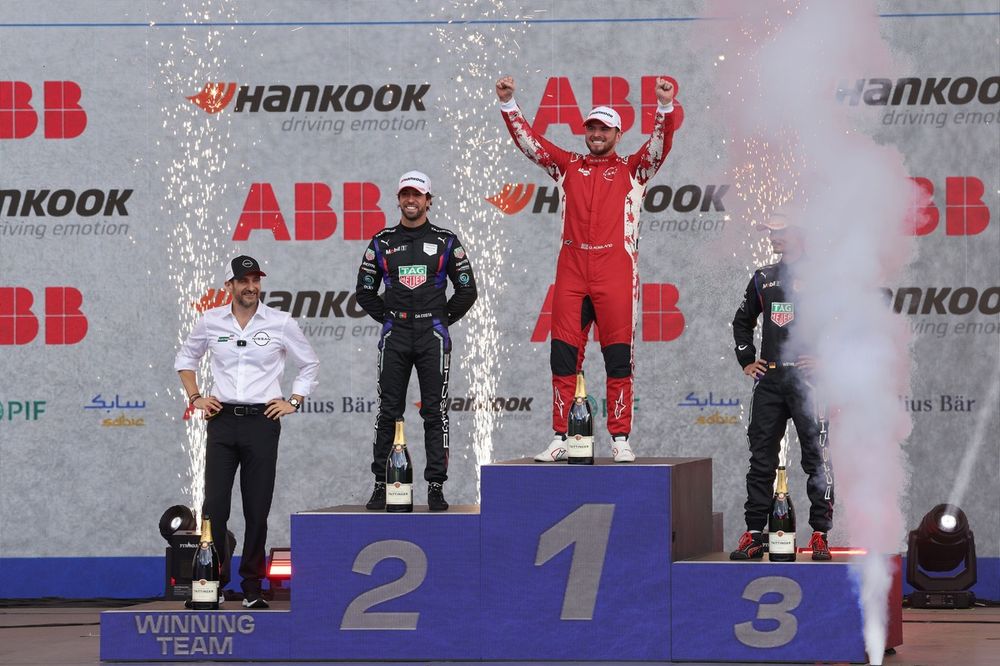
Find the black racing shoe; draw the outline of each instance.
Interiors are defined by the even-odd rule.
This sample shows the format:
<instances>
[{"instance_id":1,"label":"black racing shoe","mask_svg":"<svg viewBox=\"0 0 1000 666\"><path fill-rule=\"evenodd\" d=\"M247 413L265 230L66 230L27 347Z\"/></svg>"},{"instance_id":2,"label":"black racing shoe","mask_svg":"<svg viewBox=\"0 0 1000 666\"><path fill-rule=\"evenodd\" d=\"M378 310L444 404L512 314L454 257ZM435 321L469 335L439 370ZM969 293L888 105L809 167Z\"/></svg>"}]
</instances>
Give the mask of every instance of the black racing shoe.
<instances>
[{"instance_id":1,"label":"black racing shoe","mask_svg":"<svg viewBox=\"0 0 1000 666\"><path fill-rule=\"evenodd\" d=\"M736 550L730 552L730 560L739 560L762 559L765 550L764 545L764 538L762 532L753 532L747 531L741 536Z\"/></svg>"},{"instance_id":2,"label":"black racing shoe","mask_svg":"<svg viewBox=\"0 0 1000 666\"><path fill-rule=\"evenodd\" d=\"M430 482L428 485L428 491L427 495L428 507L430 511L445 511L449 508L449 504L445 499L443 493L443 483L437 482Z\"/></svg>"},{"instance_id":3,"label":"black racing shoe","mask_svg":"<svg viewBox=\"0 0 1000 666\"><path fill-rule=\"evenodd\" d=\"M828 544L828 537L827 533L823 532L814 531L811 538L808 546L812 553L812 560L817 561L828 561L832 559Z\"/></svg>"},{"instance_id":4,"label":"black racing shoe","mask_svg":"<svg viewBox=\"0 0 1000 666\"><path fill-rule=\"evenodd\" d=\"M372 494L365 506L366 510L377 511L384 511L386 507L386 483L376 480Z\"/></svg>"}]
</instances>

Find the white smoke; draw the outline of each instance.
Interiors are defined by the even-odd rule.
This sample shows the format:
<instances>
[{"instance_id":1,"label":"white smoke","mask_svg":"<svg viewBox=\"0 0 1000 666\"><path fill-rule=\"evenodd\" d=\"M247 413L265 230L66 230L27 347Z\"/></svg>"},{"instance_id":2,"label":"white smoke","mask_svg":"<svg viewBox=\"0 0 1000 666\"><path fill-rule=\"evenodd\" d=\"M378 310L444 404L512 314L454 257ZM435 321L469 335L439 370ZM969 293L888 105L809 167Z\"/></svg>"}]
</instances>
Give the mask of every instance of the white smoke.
<instances>
[{"instance_id":1,"label":"white smoke","mask_svg":"<svg viewBox=\"0 0 1000 666\"><path fill-rule=\"evenodd\" d=\"M890 556L898 551L905 531L900 498L906 484L901 447L912 426L898 396L907 394L910 380L909 330L904 319L893 313L882 290L893 283L911 258L912 242L905 230L915 193L898 150L880 145L856 126L865 110L836 100L839 83L852 90L856 80L892 70L892 59L880 36L875 3L728 3L717 23L725 33L727 104L737 134L729 158L746 177L755 161L766 163L769 182L758 182L756 200L748 200L748 220L761 221L772 208L790 199L802 212L807 260L798 263L794 282L797 312L791 352L814 354L820 363L815 373L816 396L831 414L830 443L836 488L835 538L846 532L845 543L868 551L858 564L865 644L871 663L881 663L886 637L887 597L892 577ZM771 168L787 171L773 175Z\"/></svg>"}]
</instances>

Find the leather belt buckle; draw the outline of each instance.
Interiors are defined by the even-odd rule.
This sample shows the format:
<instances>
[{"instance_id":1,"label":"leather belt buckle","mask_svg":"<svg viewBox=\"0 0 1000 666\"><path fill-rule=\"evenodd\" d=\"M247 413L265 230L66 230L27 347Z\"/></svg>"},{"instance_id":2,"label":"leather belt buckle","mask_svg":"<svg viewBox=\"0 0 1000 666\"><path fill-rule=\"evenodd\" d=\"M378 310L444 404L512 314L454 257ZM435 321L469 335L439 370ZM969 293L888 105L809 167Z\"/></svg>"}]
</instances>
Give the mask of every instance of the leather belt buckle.
<instances>
[{"instance_id":1,"label":"leather belt buckle","mask_svg":"<svg viewBox=\"0 0 1000 666\"><path fill-rule=\"evenodd\" d=\"M250 408L240 405L238 405L233 408L233 414L236 416L244 416L250 414Z\"/></svg>"}]
</instances>

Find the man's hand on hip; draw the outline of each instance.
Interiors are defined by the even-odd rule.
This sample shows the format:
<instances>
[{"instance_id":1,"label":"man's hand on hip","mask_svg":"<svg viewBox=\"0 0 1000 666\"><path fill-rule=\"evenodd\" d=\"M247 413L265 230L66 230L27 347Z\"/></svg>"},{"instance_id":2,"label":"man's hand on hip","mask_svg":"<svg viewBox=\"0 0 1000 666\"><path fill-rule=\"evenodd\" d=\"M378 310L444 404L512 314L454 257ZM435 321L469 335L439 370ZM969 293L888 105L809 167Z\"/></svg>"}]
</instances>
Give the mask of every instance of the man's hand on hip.
<instances>
[{"instance_id":1,"label":"man's hand on hip","mask_svg":"<svg viewBox=\"0 0 1000 666\"><path fill-rule=\"evenodd\" d=\"M758 379L766 373L767 367L767 362L763 359L759 359L745 366L743 370L745 374L756 379Z\"/></svg>"},{"instance_id":2,"label":"man's hand on hip","mask_svg":"<svg viewBox=\"0 0 1000 666\"><path fill-rule=\"evenodd\" d=\"M281 398L270 400L266 405L264 413L266 417L277 420L286 415L296 411L295 407L289 402Z\"/></svg>"}]
</instances>

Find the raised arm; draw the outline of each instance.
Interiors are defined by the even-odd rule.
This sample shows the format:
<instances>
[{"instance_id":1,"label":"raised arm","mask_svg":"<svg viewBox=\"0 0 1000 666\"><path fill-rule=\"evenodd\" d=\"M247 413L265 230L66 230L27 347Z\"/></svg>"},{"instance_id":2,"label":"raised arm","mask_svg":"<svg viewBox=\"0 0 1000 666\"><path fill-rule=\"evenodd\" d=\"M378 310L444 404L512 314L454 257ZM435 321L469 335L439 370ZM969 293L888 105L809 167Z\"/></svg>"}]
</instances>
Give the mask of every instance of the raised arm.
<instances>
[{"instance_id":1,"label":"raised arm","mask_svg":"<svg viewBox=\"0 0 1000 666\"><path fill-rule=\"evenodd\" d=\"M496 90L504 120L510 134L518 148L530 159L546 171L550 177L557 181L561 179L570 160L571 154L556 146L534 131L514 99L515 85L513 77L506 76L499 79L496 84Z\"/></svg>"},{"instance_id":2,"label":"raised arm","mask_svg":"<svg viewBox=\"0 0 1000 666\"><path fill-rule=\"evenodd\" d=\"M676 83L668 77L658 77L655 84L655 91L658 103L653 131L646 143L629 160L630 171L642 185L648 182L656 173L671 150L673 134L682 116L679 105L674 106L674 97L676 93Z\"/></svg>"}]
</instances>

